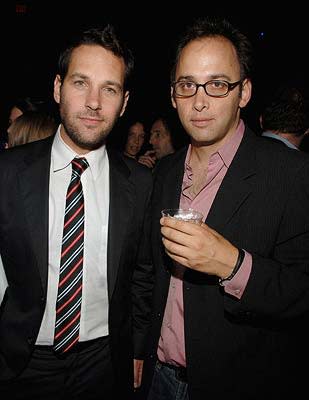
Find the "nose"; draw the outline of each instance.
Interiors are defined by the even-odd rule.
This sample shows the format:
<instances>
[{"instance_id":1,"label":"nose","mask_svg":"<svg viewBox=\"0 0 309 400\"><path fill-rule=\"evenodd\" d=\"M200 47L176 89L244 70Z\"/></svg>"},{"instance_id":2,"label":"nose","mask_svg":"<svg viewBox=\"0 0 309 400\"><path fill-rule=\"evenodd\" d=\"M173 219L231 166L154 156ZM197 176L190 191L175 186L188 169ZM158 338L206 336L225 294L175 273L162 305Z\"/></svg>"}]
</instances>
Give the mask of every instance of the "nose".
<instances>
[{"instance_id":1,"label":"nose","mask_svg":"<svg viewBox=\"0 0 309 400\"><path fill-rule=\"evenodd\" d=\"M200 112L204 109L209 109L209 96L207 95L205 90L204 87L200 86L200 88L199 86L196 95L195 93L193 105L194 109Z\"/></svg>"},{"instance_id":2,"label":"nose","mask_svg":"<svg viewBox=\"0 0 309 400\"><path fill-rule=\"evenodd\" d=\"M154 137L150 137L149 143L152 145L153 145L159 141L153 136Z\"/></svg>"},{"instance_id":3,"label":"nose","mask_svg":"<svg viewBox=\"0 0 309 400\"><path fill-rule=\"evenodd\" d=\"M86 99L86 107L92 110L96 110L101 109L101 101L100 90L95 88L89 88Z\"/></svg>"}]
</instances>

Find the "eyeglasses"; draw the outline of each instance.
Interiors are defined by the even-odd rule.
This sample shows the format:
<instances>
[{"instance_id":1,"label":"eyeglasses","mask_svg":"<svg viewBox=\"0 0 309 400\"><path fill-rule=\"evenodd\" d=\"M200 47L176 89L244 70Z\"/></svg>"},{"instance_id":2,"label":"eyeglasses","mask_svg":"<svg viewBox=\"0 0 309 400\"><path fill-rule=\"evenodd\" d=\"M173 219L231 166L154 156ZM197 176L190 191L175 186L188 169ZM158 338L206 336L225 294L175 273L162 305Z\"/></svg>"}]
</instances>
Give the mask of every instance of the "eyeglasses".
<instances>
[{"instance_id":1,"label":"eyeglasses","mask_svg":"<svg viewBox=\"0 0 309 400\"><path fill-rule=\"evenodd\" d=\"M182 80L173 82L172 86L174 91L174 96L182 98L186 98L195 96L197 92L199 87L203 87L205 93L209 96L218 98L227 96L229 92L239 85L242 81L240 80L236 82L232 83L228 82L224 80L210 80L203 84L199 84L195 82L186 80Z\"/></svg>"}]
</instances>

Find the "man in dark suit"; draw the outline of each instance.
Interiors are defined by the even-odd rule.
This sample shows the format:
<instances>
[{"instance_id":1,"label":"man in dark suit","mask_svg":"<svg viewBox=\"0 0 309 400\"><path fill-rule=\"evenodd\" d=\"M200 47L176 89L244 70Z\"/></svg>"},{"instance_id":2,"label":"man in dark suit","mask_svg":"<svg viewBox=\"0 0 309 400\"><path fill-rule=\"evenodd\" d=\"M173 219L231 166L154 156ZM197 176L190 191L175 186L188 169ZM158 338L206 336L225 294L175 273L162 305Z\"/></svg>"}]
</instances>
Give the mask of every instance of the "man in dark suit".
<instances>
[{"instance_id":1,"label":"man in dark suit","mask_svg":"<svg viewBox=\"0 0 309 400\"><path fill-rule=\"evenodd\" d=\"M179 43L175 65L172 74L172 102L191 140L189 147L165 158L156 170L152 216L152 242L155 272L154 305L148 352L144 364L141 398L150 400L254 399L286 398L287 393L295 393L303 379L299 374L301 358L306 361L306 336L308 332L303 324L308 314L309 304L309 184L309 156L281 148L255 135L240 118L240 112L251 98L250 59L251 47L246 37L224 20L206 19L198 21L190 27ZM162 208L194 208L206 217L201 225L168 217L160 218Z\"/></svg>"},{"instance_id":2,"label":"man in dark suit","mask_svg":"<svg viewBox=\"0 0 309 400\"><path fill-rule=\"evenodd\" d=\"M54 81L54 97L60 108L61 123L55 136L50 138L6 151L0 156L0 244L2 288L0 316L0 397L8 399L115 399L130 399L139 383L139 374L146 332L152 284L151 266L147 246L147 210L152 184L152 176L148 169L134 162L124 161L121 156L106 150L105 140L118 118L124 113L129 95L127 84L133 67L133 56L121 43L110 25L102 29L89 29L61 54L59 61L59 72ZM75 213L69 214L76 204L81 204ZM79 232L68 247L63 246ZM68 307L61 322L59 314ZM64 224L68 232L62 236Z\"/></svg>"}]
</instances>

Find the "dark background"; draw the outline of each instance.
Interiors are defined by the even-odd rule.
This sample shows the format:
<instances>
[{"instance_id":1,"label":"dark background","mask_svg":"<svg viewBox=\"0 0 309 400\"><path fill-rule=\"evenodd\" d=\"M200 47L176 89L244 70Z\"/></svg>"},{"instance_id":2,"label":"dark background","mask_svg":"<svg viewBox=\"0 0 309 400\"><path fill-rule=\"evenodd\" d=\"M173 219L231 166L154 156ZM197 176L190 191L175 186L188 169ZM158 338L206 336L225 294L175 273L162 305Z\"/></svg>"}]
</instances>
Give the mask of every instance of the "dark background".
<instances>
[{"instance_id":1,"label":"dark background","mask_svg":"<svg viewBox=\"0 0 309 400\"><path fill-rule=\"evenodd\" d=\"M127 112L139 110L140 114L172 109L170 102L169 74L176 41L185 26L197 17L209 15L219 15L227 18L249 37L254 46L256 66L253 82L254 86L253 97L244 114L253 129L258 129L258 115L264 101L280 84L289 82L303 86L308 89L308 22L305 13L295 2L285 10L283 4L276 5L247 2L245 6L234 4L227 7L222 3L216 6L206 2L158 3L125 3L83 0L73 1L45 1L9 1L1 7L2 88L0 96L1 106L1 125L5 127L9 108L14 98L26 96L52 99L53 83L59 51L67 38L77 30L108 22L112 22L134 52L136 64L134 83ZM269 7L277 9L271 15Z\"/></svg>"}]
</instances>

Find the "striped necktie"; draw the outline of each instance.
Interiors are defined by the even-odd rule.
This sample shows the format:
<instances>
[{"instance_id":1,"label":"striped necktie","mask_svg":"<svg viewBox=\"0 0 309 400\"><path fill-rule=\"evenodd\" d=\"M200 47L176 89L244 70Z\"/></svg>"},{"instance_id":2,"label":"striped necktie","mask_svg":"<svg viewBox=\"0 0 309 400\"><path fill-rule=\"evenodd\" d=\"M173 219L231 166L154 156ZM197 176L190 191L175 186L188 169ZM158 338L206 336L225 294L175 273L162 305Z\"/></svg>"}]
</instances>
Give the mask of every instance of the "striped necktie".
<instances>
[{"instance_id":1,"label":"striped necktie","mask_svg":"<svg viewBox=\"0 0 309 400\"><path fill-rule=\"evenodd\" d=\"M63 232L58 290L56 309L56 317L54 343L54 351L58 353L63 353L67 351L78 342L79 338L80 317L82 294L83 262L84 236L84 200L81 179L81 175L89 165L85 158L76 158L72 160L72 174L70 183L67 191Z\"/></svg>"}]
</instances>

